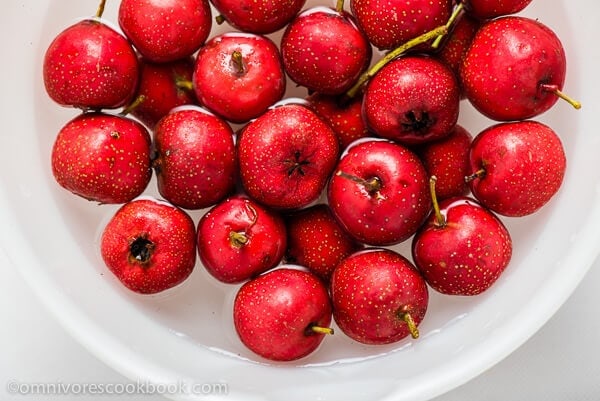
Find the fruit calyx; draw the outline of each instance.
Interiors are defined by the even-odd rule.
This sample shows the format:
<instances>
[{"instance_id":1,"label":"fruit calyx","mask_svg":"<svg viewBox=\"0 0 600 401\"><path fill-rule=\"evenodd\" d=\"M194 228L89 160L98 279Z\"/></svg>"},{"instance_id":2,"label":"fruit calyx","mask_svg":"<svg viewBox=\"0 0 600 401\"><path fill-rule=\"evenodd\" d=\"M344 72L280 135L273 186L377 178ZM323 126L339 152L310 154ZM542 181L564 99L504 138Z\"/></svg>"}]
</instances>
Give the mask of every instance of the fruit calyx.
<instances>
[{"instance_id":1,"label":"fruit calyx","mask_svg":"<svg viewBox=\"0 0 600 401\"><path fill-rule=\"evenodd\" d=\"M581 109L582 106L580 102L576 100L562 92L556 84L540 84L540 90L552 93L557 96L561 99L564 100L576 109Z\"/></svg>"},{"instance_id":2,"label":"fruit calyx","mask_svg":"<svg viewBox=\"0 0 600 401\"><path fill-rule=\"evenodd\" d=\"M397 312L397 316L406 323L411 336L413 339L417 339L420 334L416 324L411 315L409 311L410 307L408 306L404 306Z\"/></svg>"},{"instance_id":3,"label":"fruit calyx","mask_svg":"<svg viewBox=\"0 0 600 401\"><path fill-rule=\"evenodd\" d=\"M141 234L130 243L129 248L128 260L130 264L145 266L149 264L151 257L154 252L155 248L155 244L149 240L147 234Z\"/></svg>"},{"instance_id":4,"label":"fruit calyx","mask_svg":"<svg viewBox=\"0 0 600 401\"><path fill-rule=\"evenodd\" d=\"M293 173L297 173L301 176L304 176L305 174L303 167L308 165L311 163L306 160L301 160L301 153L298 149L294 153L293 158L287 159L283 162L288 166L287 170L288 178L295 174Z\"/></svg>"},{"instance_id":5,"label":"fruit calyx","mask_svg":"<svg viewBox=\"0 0 600 401\"><path fill-rule=\"evenodd\" d=\"M382 187L382 183L380 178L376 176L368 179L364 179L344 172L340 170L336 172L336 175L346 179L348 179L361 185L362 185L370 196L374 196L378 199L382 199L385 198L381 195L380 191Z\"/></svg>"},{"instance_id":6,"label":"fruit calyx","mask_svg":"<svg viewBox=\"0 0 600 401\"><path fill-rule=\"evenodd\" d=\"M427 111L418 111L412 110L404 114L404 118L400 121L400 125L405 132L413 132L419 134L423 134L427 132L432 125L434 125L435 121L429 114Z\"/></svg>"},{"instance_id":7,"label":"fruit calyx","mask_svg":"<svg viewBox=\"0 0 600 401\"><path fill-rule=\"evenodd\" d=\"M437 181L437 177L435 175L431 175L429 182L429 186L431 197L434 214L435 215L434 226L437 228L443 228L447 225L447 221L441 213L437 197L435 189L435 185Z\"/></svg>"}]
</instances>

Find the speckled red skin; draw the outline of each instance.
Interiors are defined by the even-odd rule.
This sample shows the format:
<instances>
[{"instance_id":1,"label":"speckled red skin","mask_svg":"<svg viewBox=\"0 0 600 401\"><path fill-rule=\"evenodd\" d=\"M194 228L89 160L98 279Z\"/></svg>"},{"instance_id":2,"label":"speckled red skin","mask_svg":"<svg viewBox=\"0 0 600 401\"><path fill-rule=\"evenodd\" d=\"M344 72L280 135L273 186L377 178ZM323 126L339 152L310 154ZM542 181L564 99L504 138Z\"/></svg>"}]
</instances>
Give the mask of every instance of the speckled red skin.
<instances>
[{"instance_id":1,"label":"speckled red skin","mask_svg":"<svg viewBox=\"0 0 600 401\"><path fill-rule=\"evenodd\" d=\"M440 210L447 224L441 228L436 223L436 216L432 213L426 222L413 238L412 247L413 260L429 285L438 292L451 295L473 296L484 292L494 284L509 264L512 253L512 241L509 233L505 226L494 214L474 200L466 197L453 197L440 202Z\"/></svg>"},{"instance_id":2,"label":"speckled red skin","mask_svg":"<svg viewBox=\"0 0 600 401\"><path fill-rule=\"evenodd\" d=\"M548 27L535 20L523 17L511 16L498 18L483 25L476 34L460 68L460 78L467 98L477 110L489 118L499 121L506 121L530 119L550 109L559 99L554 93L544 90L542 84L556 85L557 89L562 90L566 73L566 57L560 40Z\"/></svg>"},{"instance_id":3,"label":"speckled red skin","mask_svg":"<svg viewBox=\"0 0 600 401\"><path fill-rule=\"evenodd\" d=\"M197 56L193 79L194 87L197 97L201 104L215 113L232 122L239 123L244 123L263 114L272 105L283 98L286 86L286 79L279 51L274 43L268 38L257 35L241 33L226 33L213 38L200 50ZM241 72L232 60L232 54L237 51L242 55L244 68Z\"/></svg>"},{"instance_id":4,"label":"speckled red skin","mask_svg":"<svg viewBox=\"0 0 600 401\"><path fill-rule=\"evenodd\" d=\"M284 265L280 268L264 274L244 284L237 293L234 303L233 314L235 327L241 341L253 352L269 360L284 361L297 360L315 351L324 338L325 334L318 334L310 331L311 326L329 327L331 320L331 305L327 289L324 283L312 273L288 268Z\"/></svg>"},{"instance_id":5,"label":"speckled red skin","mask_svg":"<svg viewBox=\"0 0 600 401\"><path fill-rule=\"evenodd\" d=\"M268 270L278 265L281 261L284 255L287 243L286 230L283 220L278 213L263 207L245 196L235 195L218 204L205 214L199 221L197 232L197 244L199 257L207 271L219 281L227 283L240 283ZM248 242L243 243L235 242L231 237L232 232L242 234Z\"/></svg>"},{"instance_id":6,"label":"speckled red skin","mask_svg":"<svg viewBox=\"0 0 600 401\"><path fill-rule=\"evenodd\" d=\"M436 195L439 200L457 196L465 195L470 191L464 177L472 173L469 157L470 148L473 138L471 134L462 126L456 125L450 134L441 140L429 143L418 149L417 153L429 175L437 177L436 188Z\"/></svg>"},{"instance_id":7,"label":"speckled red skin","mask_svg":"<svg viewBox=\"0 0 600 401\"><path fill-rule=\"evenodd\" d=\"M352 86L359 76L369 65L372 53L370 44L366 36L357 25L352 15L344 11L340 13L328 7L319 6L307 10L298 15L287 27L282 37L280 48L285 69L291 79L296 83L307 88L311 91L333 95L341 94L347 91Z\"/></svg>"},{"instance_id":8,"label":"speckled red skin","mask_svg":"<svg viewBox=\"0 0 600 401\"><path fill-rule=\"evenodd\" d=\"M160 63L173 61L190 56L197 51L208 38L212 25L212 14L208 0L121 0L118 12L118 23L122 30L142 56L147 60Z\"/></svg>"},{"instance_id":9,"label":"speckled red skin","mask_svg":"<svg viewBox=\"0 0 600 401\"><path fill-rule=\"evenodd\" d=\"M52 173L59 185L71 192L88 200L106 204L118 204L128 202L142 193L148 185L152 174L151 163L151 138L146 128L138 122L122 116L99 113L86 113L78 116L67 123L59 132L54 142L51 155Z\"/></svg>"},{"instance_id":10,"label":"speckled red skin","mask_svg":"<svg viewBox=\"0 0 600 401\"><path fill-rule=\"evenodd\" d=\"M329 183L327 195L329 205L334 215L347 232L360 242L370 245L380 246L398 244L413 235L426 218L431 206L427 172L419 159L413 152L402 146L385 140L370 140L351 146L340 160ZM362 184L337 174L341 172L366 180L378 179L382 185L379 191L371 192Z\"/></svg>"},{"instance_id":11,"label":"speckled red skin","mask_svg":"<svg viewBox=\"0 0 600 401\"><path fill-rule=\"evenodd\" d=\"M112 109L122 107L131 100L136 90L139 72L138 59L128 40L98 19L86 19L67 28L57 35L47 49L43 60L43 77L46 90L51 99L63 106L85 109Z\"/></svg>"},{"instance_id":12,"label":"speckled red skin","mask_svg":"<svg viewBox=\"0 0 600 401\"><path fill-rule=\"evenodd\" d=\"M483 205L501 215L516 217L532 214L541 208L558 192L564 177L566 166L566 156L560 139L552 129L544 124L533 121L523 121L497 124L483 131L477 135L472 144L469 156L472 172L482 169L486 172L481 178L476 178L470 181L470 188L473 194Z\"/></svg>"},{"instance_id":13,"label":"speckled red skin","mask_svg":"<svg viewBox=\"0 0 600 401\"><path fill-rule=\"evenodd\" d=\"M395 48L407 41L446 23L451 14L452 8L452 0L351 0L350 5L353 14L373 45L382 50Z\"/></svg>"},{"instance_id":14,"label":"speckled red skin","mask_svg":"<svg viewBox=\"0 0 600 401\"><path fill-rule=\"evenodd\" d=\"M338 137L340 149L344 149L353 142L361 138L368 137L370 133L367 128L362 117L362 96L355 97L347 101L335 96L331 96L314 93L306 99L311 107L319 117L329 124Z\"/></svg>"},{"instance_id":15,"label":"speckled red skin","mask_svg":"<svg viewBox=\"0 0 600 401\"><path fill-rule=\"evenodd\" d=\"M158 122L154 132L155 158L152 165L156 171L158 190L165 199L177 206L187 209L199 209L209 207L228 196L234 189L237 169L233 132L230 126L218 117L198 109L174 110Z\"/></svg>"},{"instance_id":16,"label":"speckled red skin","mask_svg":"<svg viewBox=\"0 0 600 401\"><path fill-rule=\"evenodd\" d=\"M475 18L484 19L490 19L506 15L518 13L527 7L533 0L465 0L464 3L466 11Z\"/></svg>"},{"instance_id":17,"label":"speckled red skin","mask_svg":"<svg viewBox=\"0 0 600 401\"><path fill-rule=\"evenodd\" d=\"M444 64L433 58L422 56L411 56L394 60L388 64L373 77L366 88L363 101L363 115L368 128L379 136L405 144L419 144L439 139L448 135L457 122L459 113L460 91L456 77Z\"/></svg>"},{"instance_id":18,"label":"speckled red skin","mask_svg":"<svg viewBox=\"0 0 600 401\"><path fill-rule=\"evenodd\" d=\"M145 99L131 111L131 114L137 118L149 128L153 129L160 119L167 115L173 108L184 105L197 104L196 98L194 92L176 83L179 81L184 81L191 82L193 74L194 62L192 57L172 62L159 64L147 62L143 60L141 62L140 80L136 97L143 96Z\"/></svg>"},{"instance_id":19,"label":"speckled red skin","mask_svg":"<svg viewBox=\"0 0 600 401\"><path fill-rule=\"evenodd\" d=\"M241 182L247 194L259 202L276 209L295 209L307 206L320 196L338 160L339 149L337 137L330 127L308 108L297 104L286 104L269 110L260 117L247 125L240 134L237 143Z\"/></svg>"},{"instance_id":20,"label":"speckled red skin","mask_svg":"<svg viewBox=\"0 0 600 401\"><path fill-rule=\"evenodd\" d=\"M342 261L333 273L330 286L334 320L343 332L351 338L361 343L378 345L398 342L410 334L407 324L399 315L404 312L409 313L417 326L425 317L429 300L428 288L423 278L410 261L396 252L386 249L369 248L353 254Z\"/></svg>"},{"instance_id":21,"label":"speckled red skin","mask_svg":"<svg viewBox=\"0 0 600 401\"><path fill-rule=\"evenodd\" d=\"M446 38L438 52L434 53L434 56L445 64L455 75L461 88L461 99L465 98L460 80L460 67L471 43L477 31L480 27L482 22L464 13L455 24L452 30Z\"/></svg>"},{"instance_id":22,"label":"speckled red skin","mask_svg":"<svg viewBox=\"0 0 600 401\"><path fill-rule=\"evenodd\" d=\"M319 204L296 212L286 217L286 224L288 236L288 245L286 255L287 262L304 266L327 282L337 265L347 256L360 249L362 245L356 242L339 224L326 204Z\"/></svg>"},{"instance_id":23,"label":"speckled red skin","mask_svg":"<svg viewBox=\"0 0 600 401\"><path fill-rule=\"evenodd\" d=\"M272 33L282 28L290 22L302 8L307 0L281 0L277 1L267 0L211 0L211 2L229 24L241 31L258 34L267 34Z\"/></svg>"},{"instance_id":24,"label":"speckled red skin","mask_svg":"<svg viewBox=\"0 0 600 401\"><path fill-rule=\"evenodd\" d=\"M139 198L123 205L115 214L103 230L100 247L103 260L111 272L128 288L136 293L149 294L161 292L178 285L188 278L194 268L196 259L195 226L190 216L182 210L166 203L150 199ZM140 238L152 243L153 248L147 262L143 264L131 256L132 244Z\"/></svg>"}]
</instances>

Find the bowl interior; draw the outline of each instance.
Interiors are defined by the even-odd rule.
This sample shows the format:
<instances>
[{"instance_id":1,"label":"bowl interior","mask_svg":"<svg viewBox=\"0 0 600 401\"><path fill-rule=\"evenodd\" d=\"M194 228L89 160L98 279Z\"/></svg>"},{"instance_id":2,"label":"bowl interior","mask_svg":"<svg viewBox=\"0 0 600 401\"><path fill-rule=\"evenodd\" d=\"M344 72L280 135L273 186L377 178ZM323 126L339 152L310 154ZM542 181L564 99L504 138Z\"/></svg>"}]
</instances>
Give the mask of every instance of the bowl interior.
<instances>
[{"instance_id":1,"label":"bowl interior","mask_svg":"<svg viewBox=\"0 0 600 401\"><path fill-rule=\"evenodd\" d=\"M586 39L600 33L600 28L584 16L600 13L599 4L590 0L575 2L557 1L551 8L542 2L534 2L521 14L537 18L555 31L562 40L569 62L565 90L585 105L578 112L562 101L538 119L554 128L563 141L569 162L564 184L557 196L537 214L523 218L503 218L514 240L514 257L504 275L488 292L473 298L443 296L431 291L430 309L420 328L423 337L386 346L363 346L340 334L327 338L317 352L299 362L272 365L248 352L234 333L231 311L236 286L217 283L199 264L190 278L180 286L155 296L139 296L125 289L106 269L99 255L98 242L101 231L118 206L92 204L70 194L56 186L49 167L50 150L57 131L78 112L58 107L46 97L40 73L44 50L58 32L82 16L94 14L94 2L46 0L32 5L10 5L2 17L2 45L20 59L2 79L12 98L2 97L2 111L14 110L6 117L9 128L0 134L4 153L0 175L0 213L2 217L2 249L64 325L99 357L133 379L146 379L161 383L227 383L229 395L237 399L317 399L389 399L425 399L464 382L501 359L532 335L570 294L596 256L600 242L600 203L600 170L593 168L599 143L592 126L600 92L592 67L600 61L599 52ZM466 101L461 104L460 124L475 134L492 123L474 111ZM108 2L105 17L115 22L118 2ZM181 399L202 394L184 391L170 396ZM409 257L409 241L394 248ZM231 30L226 24L213 28L213 33ZM289 96L306 95L289 85ZM146 194L157 195L153 180ZM196 223L204 211L190 212ZM20 37L12 42L9 29ZM306 7L325 2L309 1ZM271 36L278 43L279 33Z\"/></svg>"}]
</instances>

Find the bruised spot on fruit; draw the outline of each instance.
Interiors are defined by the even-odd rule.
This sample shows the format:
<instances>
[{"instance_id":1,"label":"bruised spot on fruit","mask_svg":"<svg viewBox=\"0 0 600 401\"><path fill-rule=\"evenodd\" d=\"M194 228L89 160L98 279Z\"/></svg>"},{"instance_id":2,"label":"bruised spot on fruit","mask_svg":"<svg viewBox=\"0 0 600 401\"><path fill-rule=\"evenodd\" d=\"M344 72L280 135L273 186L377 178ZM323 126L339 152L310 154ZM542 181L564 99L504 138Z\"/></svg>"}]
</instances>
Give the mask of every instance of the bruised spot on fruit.
<instances>
[{"instance_id":1,"label":"bruised spot on fruit","mask_svg":"<svg viewBox=\"0 0 600 401\"><path fill-rule=\"evenodd\" d=\"M400 125L404 132L413 132L419 134L426 134L430 127L434 125L435 122L433 118L432 119L427 111L416 111L412 110L404 114L404 118L400 121Z\"/></svg>"},{"instance_id":2,"label":"bruised spot on fruit","mask_svg":"<svg viewBox=\"0 0 600 401\"><path fill-rule=\"evenodd\" d=\"M155 248L155 244L151 241L147 239L147 235L141 235L131 242L129 249L129 255L128 259L130 264L139 264L143 266L148 264Z\"/></svg>"}]
</instances>

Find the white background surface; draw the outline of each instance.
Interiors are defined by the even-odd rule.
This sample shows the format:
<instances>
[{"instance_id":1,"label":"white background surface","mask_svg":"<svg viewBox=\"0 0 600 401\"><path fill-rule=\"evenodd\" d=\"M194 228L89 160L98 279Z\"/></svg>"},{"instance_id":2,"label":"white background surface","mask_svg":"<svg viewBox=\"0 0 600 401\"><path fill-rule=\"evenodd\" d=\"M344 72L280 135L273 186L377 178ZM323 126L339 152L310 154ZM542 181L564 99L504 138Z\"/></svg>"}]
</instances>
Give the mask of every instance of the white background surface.
<instances>
[{"instance_id":1,"label":"white background surface","mask_svg":"<svg viewBox=\"0 0 600 401\"><path fill-rule=\"evenodd\" d=\"M437 401L518 401L522 400L567 401L600 401L600 320L598 309L600 302L600 261L597 261L571 298L539 332L508 358L470 382L434 400ZM12 385L25 392L36 383L91 384L130 384L131 382L98 360L70 337L45 309L21 277L6 261L0 258L0 302L1 308L0 322L0 399L9 401L22 400L27 401L73 399L92 400L165 400L160 396L125 395L121 396L99 395L74 395L44 396L29 394L10 394L8 390Z\"/></svg>"}]
</instances>

